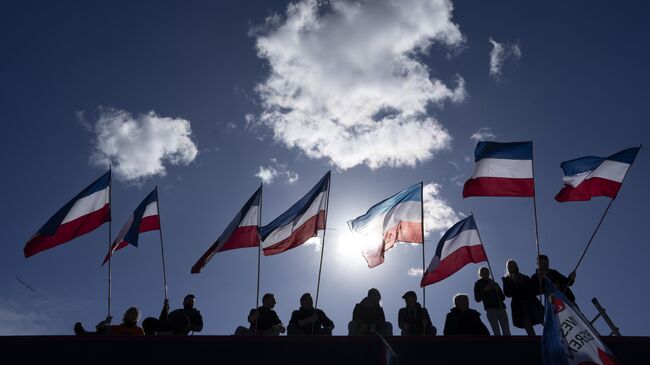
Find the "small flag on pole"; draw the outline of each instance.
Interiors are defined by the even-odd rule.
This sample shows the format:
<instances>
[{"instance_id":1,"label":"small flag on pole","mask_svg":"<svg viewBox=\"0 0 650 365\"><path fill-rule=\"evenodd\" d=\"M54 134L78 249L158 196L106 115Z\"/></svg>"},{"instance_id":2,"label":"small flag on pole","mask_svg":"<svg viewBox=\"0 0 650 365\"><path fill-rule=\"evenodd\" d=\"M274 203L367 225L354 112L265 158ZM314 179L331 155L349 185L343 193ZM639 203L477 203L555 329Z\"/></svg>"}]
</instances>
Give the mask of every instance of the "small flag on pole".
<instances>
[{"instance_id":1,"label":"small flag on pole","mask_svg":"<svg viewBox=\"0 0 650 365\"><path fill-rule=\"evenodd\" d=\"M347 222L351 231L361 235L363 241L362 254L371 269L383 263L385 253L398 242L411 243L422 243L422 203L421 184L418 183L407 188L373 206L363 215Z\"/></svg>"},{"instance_id":2,"label":"small flag on pole","mask_svg":"<svg viewBox=\"0 0 650 365\"><path fill-rule=\"evenodd\" d=\"M107 262L109 258L114 252L123 248L130 244L136 247L138 246L139 233L160 230L160 219L158 211L158 204L157 187L139 204L129 219L122 228L116 238L112 243L111 250L106 256L102 264L102 266Z\"/></svg>"},{"instance_id":3,"label":"small flag on pole","mask_svg":"<svg viewBox=\"0 0 650 365\"><path fill-rule=\"evenodd\" d=\"M296 247L306 242L309 238L317 236L318 230L323 230L325 227L331 173L327 172L325 176L302 198L286 211L270 223L260 228L260 233L262 241L262 248L265 256L277 254Z\"/></svg>"},{"instance_id":4,"label":"small flag on pole","mask_svg":"<svg viewBox=\"0 0 650 365\"><path fill-rule=\"evenodd\" d=\"M205 266L216 253L229 250L241 248L258 247L260 243L258 227L259 225L261 210L261 202L262 186L260 186L244 205L223 232L214 243L199 259L191 269L192 274L200 273Z\"/></svg>"},{"instance_id":5,"label":"small flag on pole","mask_svg":"<svg viewBox=\"0 0 650 365\"><path fill-rule=\"evenodd\" d=\"M544 365L578 365L583 364L606 365L615 365L620 364L613 354L602 341L590 323L574 305L545 277L545 315L542 342L542 357Z\"/></svg>"},{"instance_id":6,"label":"small flag on pole","mask_svg":"<svg viewBox=\"0 0 650 365\"><path fill-rule=\"evenodd\" d=\"M639 147L624 150L607 157L588 156L567 161L560 163L565 176L563 177L564 187L555 198L558 202L577 201L586 201L595 196L605 196L615 199L625 177L639 150Z\"/></svg>"},{"instance_id":7,"label":"small flag on pole","mask_svg":"<svg viewBox=\"0 0 650 365\"><path fill-rule=\"evenodd\" d=\"M24 254L26 258L69 241L92 231L111 219L110 205L109 200L110 195L111 175L109 171L93 182L60 209L29 239L24 248Z\"/></svg>"},{"instance_id":8,"label":"small flag on pole","mask_svg":"<svg viewBox=\"0 0 650 365\"><path fill-rule=\"evenodd\" d=\"M480 141L477 145L475 151L475 170L471 178L465 182L463 193L463 198L475 196L499 196L522 197L535 197L532 158L533 160L532 142L519 142L505 143Z\"/></svg>"},{"instance_id":9,"label":"small flag on pole","mask_svg":"<svg viewBox=\"0 0 650 365\"><path fill-rule=\"evenodd\" d=\"M440 281L450 276L469 263L475 263L487 261L487 257L476 224L472 214L470 216L458 222L445 233L439 242L434 256L421 281L421 287L429 285Z\"/></svg>"}]
</instances>

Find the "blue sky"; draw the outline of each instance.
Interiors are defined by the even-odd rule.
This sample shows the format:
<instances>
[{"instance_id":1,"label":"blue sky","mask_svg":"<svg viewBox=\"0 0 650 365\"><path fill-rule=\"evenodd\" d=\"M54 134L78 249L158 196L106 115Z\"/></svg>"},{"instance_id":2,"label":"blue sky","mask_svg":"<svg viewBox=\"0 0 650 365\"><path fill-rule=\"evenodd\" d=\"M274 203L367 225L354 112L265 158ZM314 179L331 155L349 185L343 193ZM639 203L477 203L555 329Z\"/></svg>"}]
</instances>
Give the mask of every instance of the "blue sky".
<instances>
[{"instance_id":1,"label":"blue sky","mask_svg":"<svg viewBox=\"0 0 650 365\"><path fill-rule=\"evenodd\" d=\"M458 2L411 0L395 4L380 0L355 3L334 0L329 3L268 1L5 2L0 13L0 108L3 177L0 192L4 238L0 250L0 331L4 334L70 334L76 320L90 327L106 315L107 271L99 267L107 248L108 224L81 238L25 260L22 251L25 242L53 213L113 163L113 237L153 186L159 187L171 308L180 307L183 295L194 292L206 323L203 334L230 335L255 303L257 250L245 249L217 254L200 275L190 275L190 268L216 238L265 177L262 223L270 222L303 195L331 168L332 184L319 304L336 324L335 334L346 334L353 307L371 287L378 287L388 319L395 323L403 292L419 289L419 276L408 273L422 268L421 247L401 245L388 252L384 264L369 270L344 222L364 213L371 205L418 181L428 184L426 261L428 265L440 235L457 219L474 212L493 269L502 277L507 259L516 259L524 273L534 273L535 243L532 200L521 198L461 198L462 184L473 172L474 134L500 141L533 140L541 250L551 257L551 266L567 274L575 265L609 199L559 204L552 199L562 186L560 162L585 155L606 155L650 141L646 107L650 94L647 5L642 2L617 3L605 2ZM587 318L596 315L590 300L596 296L624 335L647 335L649 294L644 289L649 243L642 226L650 217L648 150L641 151L578 273L574 293ZM138 305L146 316L158 316L163 297L159 237L156 232L140 235L140 246L119 251L113 259L113 316L118 319L129 305ZM319 245L307 245L261 260L261 292L275 292L279 317L286 323L304 291L315 294L320 254ZM427 305L435 325L441 330L454 293L471 292L479 265L470 265L450 278L427 288ZM17 281L17 276L35 288L35 294Z\"/></svg>"}]
</instances>

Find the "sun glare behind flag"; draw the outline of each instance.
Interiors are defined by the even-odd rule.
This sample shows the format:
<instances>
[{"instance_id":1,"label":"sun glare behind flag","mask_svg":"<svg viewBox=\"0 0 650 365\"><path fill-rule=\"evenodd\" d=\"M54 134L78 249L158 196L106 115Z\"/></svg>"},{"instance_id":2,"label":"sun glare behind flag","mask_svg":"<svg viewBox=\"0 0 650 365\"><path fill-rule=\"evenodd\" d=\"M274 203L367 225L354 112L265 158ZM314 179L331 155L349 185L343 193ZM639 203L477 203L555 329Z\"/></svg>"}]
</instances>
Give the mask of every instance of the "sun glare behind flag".
<instances>
[{"instance_id":1,"label":"sun glare behind flag","mask_svg":"<svg viewBox=\"0 0 650 365\"><path fill-rule=\"evenodd\" d=\"M533 157L532 142L517 142L505 143L480 141L477 145L475 151L475 170L472 176L465 182L463 190L463 198L475 196L500 196L523 197L534 197L535 193L533 173Z\"/></svg>"},{"instance_id":2,"label":"sun glare behind flag","mask_svg":"<svg viewBox=\"0 0 650 365\"><path fill-rule=\"evenodd\" d=\"M107 262L109 258L114 252L123 248L130 244L136 247L138 246L139 234L151 231L160 230L160 220L158 206L158 199L157 188L155 188L137 207L126 223L122 228L116 238L112 243L111 250L106 256L102 264L102 266Z\"/></svg>"},{"instance_id":3,"label":"sun glare behind flag","mask_svg":"<svg viewBox=\"0 0 650 365\"><path fill-rule=\"evenodd\" d=\"M563 181L564 185L563 189L557 194L555 198L558 202L577 201L586 201L595 196L605 196L615 199L619 190L628 171L635 159L640 147L635 147L624 150L607 157L588 156L567 161L561 163L561 167L564 173Z\"/></svg>"},{"instance_id":4,"label":"sun glare behind flag","mask_svg":"<svg viewBox=\"0 0 650 365\"><path fill-rule=\"evenodd\" d=\"M470 216L458 222L447 231L439 241L435 254L423 276L421 283L422 287L438 282L450 276L465 266L470 263L476 263L487 261L487 257L473 215Z\"/></svg>"},{"instance_id":5,"label":"sun glare behind flag","mask_svg":"<svg viewBox=\"0 0 650 365\"><path fill-rule=\"evenodd\" d=\"M327 172L325 176L302 198L281 215L268 224L260 228L261 242L264 255L274 255L296 247L306 242L309 238L317 236L318 230L324 230L326 221L331 172Z\"/></svg>"},{"instance_id":6,"label":"sun glare behind flag","mask_svg":"<svg viewBox=\"0 0 650 365\"><path fill-rule=\"evenodd\" d=\"M422 243L423 234L422 229L422 185L418 183L407 188L373 206L363 215L347 222L349 229L359 235L364 243L362 249L362 253L370 268L376 267L384 262L385 252L392 248L397 242L410 243Z\"/></svg>"},{"instance_id":7,"label":"sun glare behind flag","mask_svg":"<svg viewBox=\"0 0 650 365\"><path fill-rule=\"evenodd\" d=\"M241 248L255 247L259 246L260 242L258 227L260 222L262 186L260 186L244 205L222 233L213 244L199 259L191 269L192 274L200 273L202 270L216 253L229 250Z\"/></svg>"},{"instance_id":8,"label":"sun glare behind flag","mask_svg":"<svg viewBox=\"0 0 650 365\"><path fill-rule=\"evenodd\" d=\"M110 195L111 175L110 171L100 177L84 189L60 209L29 239L24 248L24 254L26 258L48 249L55 247L94 230L103 224L111 220L110 203Z\"/></svg>"}]
</instances>

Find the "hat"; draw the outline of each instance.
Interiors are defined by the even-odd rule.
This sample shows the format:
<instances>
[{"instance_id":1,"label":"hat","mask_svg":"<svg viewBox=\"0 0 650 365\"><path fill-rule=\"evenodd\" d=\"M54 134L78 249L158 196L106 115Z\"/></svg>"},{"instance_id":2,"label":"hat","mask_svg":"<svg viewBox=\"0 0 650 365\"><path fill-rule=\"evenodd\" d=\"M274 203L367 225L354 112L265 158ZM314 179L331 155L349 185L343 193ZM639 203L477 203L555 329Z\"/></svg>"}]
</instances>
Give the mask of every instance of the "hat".
<instances>
[{"instance_id":1,"label":"hat","mask_svg":"<svg viewBox=\"0 0 650 365\"><path fill-rule=\"evenodd\" d=\"M416 298L417 300L417 296L415 292L413 291L407 291L402 297L402 299L406 299L407 297L412 296Z\"/></svg>"}]
</instances>

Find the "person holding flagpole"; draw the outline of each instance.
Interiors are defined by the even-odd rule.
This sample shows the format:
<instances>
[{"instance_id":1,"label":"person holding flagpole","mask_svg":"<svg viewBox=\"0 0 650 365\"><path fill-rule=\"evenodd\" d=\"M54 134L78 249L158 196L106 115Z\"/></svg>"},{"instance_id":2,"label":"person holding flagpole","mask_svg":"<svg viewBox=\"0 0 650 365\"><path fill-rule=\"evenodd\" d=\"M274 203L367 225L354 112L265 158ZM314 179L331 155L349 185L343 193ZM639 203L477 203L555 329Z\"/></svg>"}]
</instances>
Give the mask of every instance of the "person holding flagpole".
<instances>
[{"instance_id":1,"label":"person holding flagpole","mask_svg":"<svg viewBox=\"0 0 650 365\"><path fill-rule=\"evenodd\" d=\"M543 309L541 303L535 295L534 287L535 283L526 275L520 273L518 265L515 260L508 260L506 266L506 275L502 278L503 284L504 296L512 298L511 303L511 310L513 325L519 328L523 328L529 336L536 336L533 326L539 324L543 324Z\"/></svg>"},{"instance_id":2,"label":"person holding flagpole","mask_svg":"<svg viewBox=\"0 0 650 365\"><path fill-rule=\"evenodd\" d=\"M505 296L501 288L490 276L490 272L488 268L483 266L479 270L479 279L475 282L474 289L474 297L477 302L482 302L490 325L494 335L499 336L503 335L510 336L509 320L504 302Z\"/></svg>"}]
</instances>

